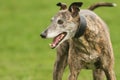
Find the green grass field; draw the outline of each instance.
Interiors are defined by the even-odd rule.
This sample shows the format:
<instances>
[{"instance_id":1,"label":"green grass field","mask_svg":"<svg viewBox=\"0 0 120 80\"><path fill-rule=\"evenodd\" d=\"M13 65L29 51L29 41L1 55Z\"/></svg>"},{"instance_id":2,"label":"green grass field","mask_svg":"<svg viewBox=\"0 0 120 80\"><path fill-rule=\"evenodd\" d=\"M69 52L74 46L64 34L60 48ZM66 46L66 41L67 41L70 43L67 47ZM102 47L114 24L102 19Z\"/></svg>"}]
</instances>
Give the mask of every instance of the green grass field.
<instances>
[{"instance_id":1,"label":"green grass field","mask_svg":"<svg viewBox=\"0 0 120 80\"><path fill-rule=\"evenodd\" d=\"M39 34L49 25L51 17L60 9L56 7L56 3L60 1L69 4L74 1L72 0L22 0L0 0L0 80L52 80L52 72L55 59L56 55L55 50L50 49L49 45L48 45L51 41L51 39L46 40L39 38ZM104 2L113 2L117 3L117 7L111 8L100 8L95 10L95 11L98 15L102 17L102 18L109 26L111 37L112 42L114 50L115 60L115 71L117 79L118 80L120 79L120 67L119 69L120 61L120 26L119 28L120 22L120 1L118 0L104 0ZM92 72L89 70L82 70L79 76L79 80L92 80ZM93 0L80 0L84 2L84 4L82 8L86 8L91 4L96 2L100 2L100 0L99 1ZM68 76L69 72L68 68L67 68L63 77L63 80L66 80ZM76 1L80 1L78 0L76 0Z\"/></svg>"}]
</instances>

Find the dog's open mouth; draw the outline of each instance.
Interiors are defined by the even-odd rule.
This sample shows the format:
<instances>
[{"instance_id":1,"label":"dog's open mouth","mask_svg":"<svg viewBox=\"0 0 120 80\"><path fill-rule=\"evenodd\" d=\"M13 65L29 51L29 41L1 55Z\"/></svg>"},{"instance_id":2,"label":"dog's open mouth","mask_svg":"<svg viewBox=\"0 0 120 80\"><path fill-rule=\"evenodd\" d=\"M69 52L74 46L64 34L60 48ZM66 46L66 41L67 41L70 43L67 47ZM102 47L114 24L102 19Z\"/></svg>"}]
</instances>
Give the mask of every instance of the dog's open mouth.
<instances>
[{"instance_id":1,"label":"dog's open mouth","mask_svg":"<svg viewBox=\"0 0 120 80\"><path fill-rule=\"evenodd\" d=\"M68 33L65 32L61 33L54 38L52 44L50 44L50 47L53 49L64 39L67 34Z\"/></svg>"}]
</instances>

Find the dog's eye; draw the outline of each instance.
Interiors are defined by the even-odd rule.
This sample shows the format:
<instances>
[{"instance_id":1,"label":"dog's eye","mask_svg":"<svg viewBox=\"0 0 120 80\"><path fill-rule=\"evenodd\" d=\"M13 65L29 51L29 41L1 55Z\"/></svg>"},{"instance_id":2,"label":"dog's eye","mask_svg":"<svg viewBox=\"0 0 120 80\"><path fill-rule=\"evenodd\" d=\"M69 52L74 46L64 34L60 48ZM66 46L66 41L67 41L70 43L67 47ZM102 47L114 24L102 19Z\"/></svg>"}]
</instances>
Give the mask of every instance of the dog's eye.
<instances>
[{"instance_id":1,"label":"dog's eye","mask_svg":"<svg viewBox=\"0 0 120 80\"><path fill-rule=\"evenodd\" d=\"M58 23L59 24L63 24L63 20L58 20L57 24Z\"/></svg>"}]
</instances>

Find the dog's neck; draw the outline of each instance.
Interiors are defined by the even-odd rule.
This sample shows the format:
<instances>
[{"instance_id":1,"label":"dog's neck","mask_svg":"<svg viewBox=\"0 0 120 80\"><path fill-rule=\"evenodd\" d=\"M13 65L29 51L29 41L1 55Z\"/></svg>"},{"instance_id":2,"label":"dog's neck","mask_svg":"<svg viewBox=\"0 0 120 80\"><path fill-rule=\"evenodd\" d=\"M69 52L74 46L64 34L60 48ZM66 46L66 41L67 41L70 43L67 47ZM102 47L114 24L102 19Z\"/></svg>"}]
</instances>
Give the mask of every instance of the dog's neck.
<instances>
[{"instance_id":1,"label":"dog's neck","mask_svg":"<svg viewBox=\"0 0 120 80\"><path fill-rule=\"evenodd\" d=\"M84 17L85 16L80 15L80 25L79 25L74 37L74 38L78 38L83 35L86 29L87 25L86 21Z\"/></svg>"}]
</instances>

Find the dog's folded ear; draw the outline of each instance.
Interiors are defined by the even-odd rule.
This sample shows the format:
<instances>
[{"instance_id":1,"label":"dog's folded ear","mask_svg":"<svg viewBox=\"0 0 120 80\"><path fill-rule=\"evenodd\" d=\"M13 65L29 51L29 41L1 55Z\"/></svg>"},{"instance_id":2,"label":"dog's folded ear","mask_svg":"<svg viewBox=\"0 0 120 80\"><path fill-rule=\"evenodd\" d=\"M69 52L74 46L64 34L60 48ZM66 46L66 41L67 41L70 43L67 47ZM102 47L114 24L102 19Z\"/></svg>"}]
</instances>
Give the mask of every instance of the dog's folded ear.
<instances>
[{"instance_id":1,"label":"dog's folded ear","mask_svg":"<svg viewBox=\"0 0 120 80\"><path fill-rule=\"evenodd\" d=\"M64 10L67 9L67 5L64 3L62 3L60 2L55 5L60 6L60 10Z\"/></svg>"},{"instance_id":2,"label":"dog's folded ear","mask_svg":"<svg viewBox=\"0 0 120 80\"><path fill-rule=\"evenodd\" d=\"M68 10L71 12L73 17L77 16L80 10L79 7L81 7L83 3L81 2L75 2L70 5Z\"/></svg>"}]
</instances>

